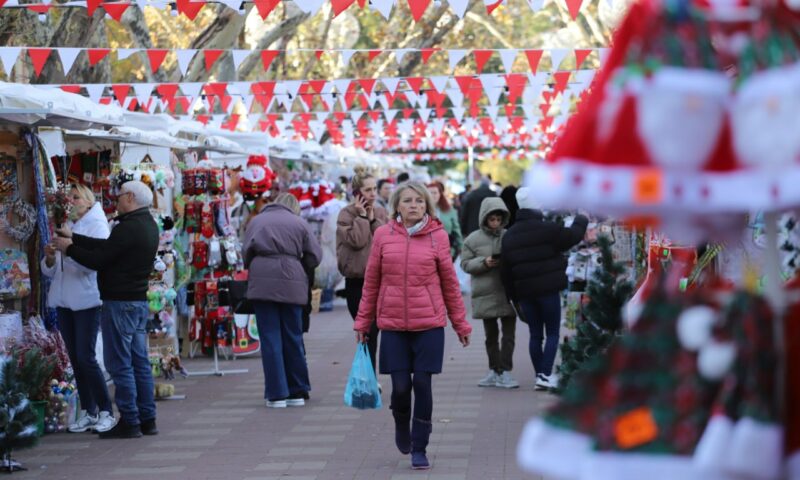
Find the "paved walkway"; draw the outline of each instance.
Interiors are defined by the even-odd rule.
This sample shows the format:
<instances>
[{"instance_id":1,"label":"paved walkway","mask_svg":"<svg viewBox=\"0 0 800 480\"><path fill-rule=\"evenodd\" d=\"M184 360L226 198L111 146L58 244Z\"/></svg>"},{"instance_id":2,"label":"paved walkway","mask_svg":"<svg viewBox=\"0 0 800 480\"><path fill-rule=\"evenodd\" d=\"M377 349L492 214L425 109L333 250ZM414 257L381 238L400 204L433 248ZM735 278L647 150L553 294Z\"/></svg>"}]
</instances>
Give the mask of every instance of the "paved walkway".
<instances>
[{"instance_id":1,"label":"paved walkway","mask_svg":"<svg viewBox=\"0 0 800 480\"><path fill-rule=\"evenodd\" d=\"M129 440L100 440L92 434L47 434L36 448L14 454L30 471L14 474L13 478L82 479L289 479L512 479L533 478L521 472L515 463L515 444L525 421L553 401L552 395L533 391L533 372L527 354L528 331L524 324L518 323L515 375L523 387L511 391L475 386L487 369L482 324L474 321L473 346L463 349L448 327L444 372L434 378L434 427L428 452L434 468L426 472L411 471L409 457L401 455L394 446L392 417L387 405L379 411L359 411L343 406L343 387L355 349L351 320L343 306L337 306L333 312L313 315L310 334L306 338L312 385L311 399L304 408L266 409L263 399L263 377L259 357L220 362L223 368L249 368L249 373L219 377L194 377L174 381L177 393L188 395L184 401L158 402L158 436ZM210 363L207 359L186 360L185 365L190 371L207 370ZM385 386L384 403L388 404L389 377L378 379Z\"/></svg>"}]
</instances>

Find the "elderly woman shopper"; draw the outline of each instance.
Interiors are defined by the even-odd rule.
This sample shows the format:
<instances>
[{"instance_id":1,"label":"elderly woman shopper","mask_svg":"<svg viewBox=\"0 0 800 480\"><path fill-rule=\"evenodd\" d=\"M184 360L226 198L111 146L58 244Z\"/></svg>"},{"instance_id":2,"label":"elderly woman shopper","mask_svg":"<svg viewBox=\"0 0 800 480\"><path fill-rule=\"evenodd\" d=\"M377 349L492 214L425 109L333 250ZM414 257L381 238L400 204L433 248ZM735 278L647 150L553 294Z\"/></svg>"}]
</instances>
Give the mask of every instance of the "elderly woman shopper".
<instances>
[{"instance_id":1,"label":"elderly woman shopper","mask_svg":"<svg viewBox=\"0 0 800 480\"><path fill-rule=\"evenodd\" d=\"M104 376L95 356L95 349L100 323L101 301L97 281L97 272L87 268L57 251L53 245L47 245L41 267L43 274L52 279L48 295L48 306L56 309L60 333L65 342L74 373L82 410L76 421L68 426L68 431L75 433L91 430L105 432L116 426L112 406ZM93 238L106 239L110 233L109 225L100 203L96 202L93 192L82 184L73 184L70 193L72 208L69 216L72 232Z\"/></svg>"},{"instance_id":2,"label":"elderly woman shopper","mask_svg":"<svg viewBox=\"0 0 800 480\"><path fill-rule=\"evenodd\" d=\"M355 321L362 296L365 272L375 231L381 226L387 223L387 211L375 203L378 195L376 178L362 169L357 169L352 180L353 202L341 210L338 217L336 239L337 260L339 271L345 278L345 290L348 310ZM373 324L369 335L368 349L375 368L378 341L378 326Z\"/></svg>"},{"instance_id":3,"label":"elderly woman shopper","mask_svg":"<svg viewBox=\"0 0 800 480\"><path fill-rule=\"evenodd\" d=\"M441 372L444 353L444 328L449 317L462 345L469 346L471 327L465 317L465 310L450 252L450 243L441 222L434 215L434 204L425 186L414 181L399 185L391 199L391 208L396 217L376 232L366 271L364 291L354 329L359 342L366 342L373 324L377 324L382 333L380 360L380 373L392 375L391 407L395 422L395 443L402 454L412 453L412 469L431 468L425 452L430 434L433 403L431 383L432 375ZM414 398L412 422L412 389Z\"/></svg>"},{"instance_id":4,"label":"elderly woman shopper","mask_svg":"<svg viewBox=\"0 0 800 480\"><path fill-rule=\"evenodd\" d=\"M443 184L437 180L428 184L427 187L435 207L435 213L437 218L441 221L449 239L450 244L451 256L455 262L461 251L463 243L463 239L457 213L452 207L445 194L445 189Z\"/></svg>"},{"instance_id":5,"label":"elderly woman shopper","mask_svg":"<svg viewBox=\"0 0 800 480\"><path fill-rule=\"evenodd\" d=\"M321 258L320 246L305 221L298 217L290 207L278 202L266 205L248 225L243 246L245 266L249 269L247 297L253 304L262 347L262 363L264 371L266 406L272 408L284 408L288 406L303 406L310 390L308 369L304 353L302 335L302 313L308 299L309 282L305 269L317 267Z\"/></svg>"}]
</instances>

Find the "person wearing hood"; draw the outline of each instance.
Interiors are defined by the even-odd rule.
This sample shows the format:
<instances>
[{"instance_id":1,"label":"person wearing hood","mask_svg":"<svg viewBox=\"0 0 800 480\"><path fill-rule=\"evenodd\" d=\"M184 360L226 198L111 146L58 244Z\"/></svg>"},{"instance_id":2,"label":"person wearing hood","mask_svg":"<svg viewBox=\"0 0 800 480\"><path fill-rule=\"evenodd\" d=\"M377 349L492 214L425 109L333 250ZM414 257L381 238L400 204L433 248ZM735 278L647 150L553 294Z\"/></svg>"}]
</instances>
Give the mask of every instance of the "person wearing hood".
<instances>
[{"instance_id":1,"label":"person wearing hood","mask_svg":"<svg viewBox=\"0 0 800 480\"><path fill-rule=\"evenodd\" d=\"M552 373L560 339L561 307L560 292L568 286L566 271L567 261L564 253L583 239L588 223L587 217L578 214L569 228L545 219L542 212L536 208L529 188L523 187L517 191L517 199L520 209L517 213L516 222L506 233L502 241L501 274L506 293L510 300L519 303L522 319L528 324L530 331L529 351L536 375L535 388L540 389L552 389L558 386L558 376Z\"/></svg>"},{"instance_id":2,"label":"person wearing hood","mask_svg":"<svg viewBox=\"0 0 800 480\"><path fill-rule=\"evenodd\" d=\"M497 197L497 194L491 188L490 179L484 178L478 188L471 191L463 200L460 215L460 222L462 233L464 237L479 229L479 212L484 198Z\"/></svg>"},{"instance_id":3,"label":"person wearing hood","mask_svg":"<svg viewBox=\"0 0 800 480\"><path fill-rule=\"evenodd\" d=\"M449 318L461 344L466 347L470 342L471 327L467 320L454 265L451 259L449 238L440 221L435 218L435 207L426 186L415 182L407 182L398 186L391 199L392 212L397 216L376 230L365 274L363 293L354 327L358 342L366 342L374 322L381 331L379 366L380 373L392 375L391 408L395 423L395 444L402 454L412 454L412 469L429 469L430 465L426 452L432 428L432 375L441 373L444 354L445 327ZM412 390L414 402L412 413Z\"/></svg>"},{"instance_id":4,"label":"person wearing hood","mask_svg":"<svg viewBox=\"0 0 800 480\"><path fill-rule=\"evenodd\" d=\"M104 432L113 428L116 422L113 415L113 408L103 373L96 358L95 351L100 324L101 300L97 282L97 272L85 267L57 251L53 245L47 245L41 264L42 273L51 279L47 300L49 308L56 308L59 330L64 340L73 369L81 406L81 410L77 420L68 426L68 432L78 433L93 430ZM68 216L74 232L91 238L106 239L111 232L101 205L87 186L76 183L71 185L69 196L73 207Z\"/></svg>"},{"instance_id":5,"label":"person wearing hood","mask_svg":"<svg viewBox=\"0 0 800 480\"><path fill-rule=\"evenodd\" d=\"M474 318L483 320L486 338L485 344L489 362L489 373L477 384L483 387L518 388L520 384L511 377L515 340L516 314L505 293L500 272L500 264L501 244L510 215L509 211L501 198L491 197L482 201L479 218L480 229L469 235L464 243L461 264L463 270L472 276L472 314ZM502 329L502 341L499 345L499 339L498 318Z\"/></svg>"}]
</instances>

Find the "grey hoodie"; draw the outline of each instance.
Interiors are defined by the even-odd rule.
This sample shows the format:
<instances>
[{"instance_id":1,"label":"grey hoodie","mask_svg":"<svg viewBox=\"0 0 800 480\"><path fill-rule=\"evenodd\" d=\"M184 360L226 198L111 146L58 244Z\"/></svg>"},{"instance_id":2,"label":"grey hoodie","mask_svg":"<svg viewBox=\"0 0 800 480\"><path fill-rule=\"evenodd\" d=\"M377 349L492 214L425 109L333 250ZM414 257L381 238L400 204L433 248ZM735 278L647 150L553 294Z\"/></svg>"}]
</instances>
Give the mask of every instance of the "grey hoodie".
<instances>
[{"instance_id":1,"label":"grey hoodie","mask_svg":"<svg viewBox=\"0 0 800 480\"><path fill-rule=\"evenodd\" d=\"M472 276L472 313L474 318L481 319L515 316L515 312L509 303L503 287L499 267L489 269L484 262L487 257L501 254L501 243L510 214L504 202L499 197L489 197L482 201L479 214L479 229L470 234L464 242L461 265L463 270ZM502 227L497 231L490 231L486 225L486 220L490 213L500 211L503 216Z\"/></svg>"}]
</instances>

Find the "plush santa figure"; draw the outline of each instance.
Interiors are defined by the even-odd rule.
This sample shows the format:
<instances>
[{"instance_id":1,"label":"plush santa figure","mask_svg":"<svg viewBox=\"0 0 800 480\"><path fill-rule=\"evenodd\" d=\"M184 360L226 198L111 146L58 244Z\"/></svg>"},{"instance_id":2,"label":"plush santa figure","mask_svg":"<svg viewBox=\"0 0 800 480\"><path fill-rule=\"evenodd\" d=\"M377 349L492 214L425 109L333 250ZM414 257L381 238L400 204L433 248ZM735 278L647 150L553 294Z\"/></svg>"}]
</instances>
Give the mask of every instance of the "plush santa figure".
<instances>
[{"instance_id":1,"label":"plush santa figure","mask_svg":"<svg viewBox=\"0 0 800 480\"><path fill-rule=\"evenodd\" d=\"M250 156L245 170L241 173L239 182L242 195L247 200L255 200L271 188L273 180L277 177L271 169L267 166L268 160L266 156L260 155L255 156Z\"/></svg>"}]
</instances>

